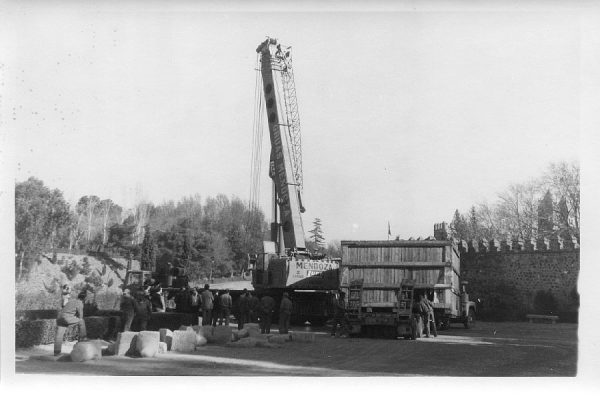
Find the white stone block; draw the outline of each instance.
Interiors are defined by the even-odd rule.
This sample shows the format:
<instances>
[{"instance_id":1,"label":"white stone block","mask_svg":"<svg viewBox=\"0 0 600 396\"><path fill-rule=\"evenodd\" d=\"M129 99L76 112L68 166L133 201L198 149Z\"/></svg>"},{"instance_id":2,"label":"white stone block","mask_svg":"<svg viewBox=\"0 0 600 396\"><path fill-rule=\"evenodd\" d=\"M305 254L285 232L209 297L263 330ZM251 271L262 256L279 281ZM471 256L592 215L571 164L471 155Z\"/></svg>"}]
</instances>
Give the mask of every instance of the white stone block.
<instances>
[{"instance_id":1,"label":"white stone block","mask_svg":"<svg viewBox=\"0 0 600 396\"><path fill-rule=\"evenodd\" d=\"M92 341L83 341L75 344L70 355L72 362L82 362L90 360L98 360L102 358L101 349L101 345Z\"/></svg>"},{"instance_id":2,"label":"white stone block","mask_svg":"<svg viewBox=\"0 0 600 396\"><path fill-rule=\"evenodd\" d=\"M315 342L315 333L309 332L299 332L295 331L290 333L291 335L291 340L297 342L303 342L310 343Z\"/></svg>"},{"instance_id":3,"label":"white stone block","mask_svg":"<svg viewBox=\"0 0 600 396\"><path fill-rule=\"evenodd\" d=\"M140 331L136 339L136 350L138 355L142 357L154 357L158 353L160 338L160 333L155 331Z\"/></svg>"},{"instance_id":4,"label":"white stone block","mask_svg":"<svg viewBox=\"0 0 600 396\"><path fill-rule=\"evenodd\" d=\"M159 342L159 347L158 352L159 354L166 353L168 351L167 344L166 342Z\"/></svg>"},{"instance_id":5,"label":"white stone block","mask_svg":"<svg viewBox=\"0 0 600 396\"><path fill-rule=\"evenodd\" d=\"M173 332L173 338L171 347L171 351L174 351L187 353L195 351L196 337L196 333L194 332L177 330Z\"/></svg>"},{"instance_id":6,"label":"white stone block","mask_svg":"<svg viewBox=\"0 0 600 396\"><path fill-rule=\"evenodd\" d=\"M232 340L232 328L228 326L218 326L213 328L213 334L211 338L207 338L208 341L217 344L226 344Z\"/></svg>"},{"instance_id":7,"label":"white stone block","mask_svg":"<svg viewBox=\"0 0 600 396\"><path fill-rule=\"evenodd\" d=\"M207 342L208 342L206 338L199 334L196 334L196 345L195 343L196 349L197 349L207 344Z\"/></svg>"},{"instance_id":8,"label":"white stone block","mask_svg":"<svg viewBox=\"0 0 600 396\"><path fill-rule=\"evenodd\" d=\"M245 338L238 341L226 344L226 346L236 348L249 348L256 347L257 342L256 339L250 338Z\"/></svg>"},{"instance_id":9,"label":"white stone block","mask_svg":"<svg viewBox=\"0 0 600 396\"><path fill-rule=\"evenodd\" d=\"M131 353L135 351L135 339L138 333L136 332L120 332L117 336L114 347L114 355L123 356L127 354L128 352Z\"/></svg>"},{"instance_id":10,"label":"white stone block","mask_svg":"<svg viewBox=\"0 0 600 396\"><path fill-rule=\"evenodd\" d=\"M167 345L167 350L171 350L172 341L173 337L173 333L170 329L164 328L163 328L159 330L160 336L160 342L165 342Z\"/></svg>"},{"instance_id":11,"label":"white stone block","mask_svg":"<svg viewBox=\"0 0 600 396\"><path fill-rule=\"evenodd\" d=\"M285 344L285 342L290 341L290 339L289 335L274 335L270 337L269 336L268 341L269 343L278 344Z\"/></svg>"},{"instance_id":12,"label":"white stone block","mask_svg":"<svg viewBox=\"0 0 600 396\"><path fill-rule=\"evenodd\" d=\"M257 334L261 334L260 328L258 324L254 323L246 323L245 325L244 323L243 329L248 331L249 335L249 336L253 336Z\"/></svg>"}]
</instances>

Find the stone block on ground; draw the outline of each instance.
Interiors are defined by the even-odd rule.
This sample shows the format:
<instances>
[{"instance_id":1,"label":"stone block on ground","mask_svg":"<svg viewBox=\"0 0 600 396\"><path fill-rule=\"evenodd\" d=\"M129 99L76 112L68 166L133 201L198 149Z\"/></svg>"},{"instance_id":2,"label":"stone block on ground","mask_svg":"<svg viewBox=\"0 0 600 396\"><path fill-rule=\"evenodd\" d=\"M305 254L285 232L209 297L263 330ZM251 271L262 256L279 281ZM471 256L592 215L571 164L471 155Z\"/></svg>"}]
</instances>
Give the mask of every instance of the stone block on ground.
<instances>
[{"instance_id":1,"label":"stone block on ground","mask_svg":"<svg viewBox=\"0 0 600 396\"><path fill-rule=\"evenodd\" d=\"M264 342L260 341L262 342L257 342L257 347L266 348L281 348L282 346L282 344L277 344L269 342Z\"/></svg>"},{"instance_id":2,"label":"stone block on ground","mask_svg":"<svg viewBox=\"0 0 600 396\"><path fill-rule=\"evenodd\" d=\"M246 323L245 325L244 323L243 329L248 331L249 335L252 336L256 334L261 334L259 324L255 323Z\"/></svg>"},{"instance_id":3,"label":"stone block on ground","mask_svg":"<svg viewBox=\"0 0 600 396\"><path fill-rule=\"evenodd\" d=\"M207 339L209 343L220 344L225 344L230 342L232 338L232 328L228 326L217 326L213 328L213 333L212 337Z\"/></svg>"},{"instance_id":4,"label":"stone block on ground","mask_svg":"<svg viewBox=\"0 0 600 396\"><path fill-rule=\"evenodd\" d=\"M310 343L315 342L315 333L309 332L297 332L295 331L290 333L291 335L291 340L295 342L301 342Z\"/></svg>"},{"instance_id":5,"label":"stone block on ground","mask_svg":"<svg viewBox=\"0 0 600 396\"><path fill-rule=\"evenodd\" d=\"M208 335L212 335L213 328L211 327L213 326L207 326L196 325L192 326L193 330L199 335L206 337L207 333Z\"/></svg>"},{"instance_id":6,"label":"stone block on ground","mask_svg":"<svg viewBox=\"0 0 600 396\"><path fill-rule=\"evenodd\" d=\"M196 340L195 347L198 348L203 346L207 344L208 343L207 339L203 336L199 334L196 333Z\"/></svg>"},{"instance_id":7,"label":"stone block on ground","mask_svg":"<svg viewBox=\"0 0 600 396\"><path fill-rule=\"evenodd\" d=\"M251 348L256 347L257 342L256 339L250 338L246 338L242 339L238 340L240 341L233 342L226 344L227 347L240 348Z\"/></svg>"},{"instance_id":8,"label":"stone block on ground","mask_svg":"<svg viewBox=\"0 0 600 396\"><path fill-rule=\"evenodd\" d=\"M135 340L138 333L136 332L121 332L117 334L117 338L114 344L114 355L119 356L123 356L127 354L133 354L135 351Z\"/></svg>"},{"instance_id":9,"label":"stone block on ground","mask_svg":"<svg viewBox=\"0 0 600 396\"><path fill-rule=\"evenodd\" d=\"M213 334L213 332L214 328L210 325L205 325L203 326L202 327L202 335L205 337L214 335Z\"/></svg>"},{"instance_id":10,"label":"stone block on ground","mask_svg":"<svg viewBox=\"0 0 600 396\"><path fill-rule=\"evenodd\" d=\"M182 331L196 331L193 328L193 326L189 326L183 325L179 327L179 330Z\"/></svg>"},{"instance_id":11,"label":"stone block on ground","mask_svg":"<svg viewBox=\"0 0 600 396\"><path fill-rule=\"evenodd\" d=\"M289 334L284 334L280 335L274 335L268 338L269 343L278 344L285 344L285 342L290 341L290 337Z\"/></svg>"},{"instance_id":12,"label":"stone block on ground","mask_svg":"<svg viewBox=\"0 0 600 396\"><path fill-rule=\"evenodd\" d=\"M162 342L166 343L167 347L167 350L171 350L173 336L173 332L170 329L166 328L161 328L159 331L160 337L159 341Z\"/></svg>"},{"instance_id":13,"label":"stone block on ground","mask_svg":"<svg viewBox=\"0 0 600 396\"><path fill-rule=\"evenodd\" d=\"M102 355L101 349L101 345L93 341L83 341L75 344L70 355L72 362L82 362L90 360L96 360L101 359Z\"/></svg>"},{"instance_id":14,"label":"stone block on ground","mask_svg":"<svg viewBox=\"0 0 600 396\"><path fill-rule=\"evenodd\" d=\"M192 331L187 331L177 330L173 332L173 338L171 347L171 351L174 351L187 353L195 351L196 339L196 333Z\"/></svg>"},{"instance_id":15,"label":"stone block on ground","mask_svg":"<svg viewBox=\"0 0 600 396\"><path fill-rule=\"evenodd\" d=\"M168 350L166 342L159 342L159 346L158 351L159 354L166 353Z\"/></svg>"},{"instance_id":16,"label":"stone block on ground","mask_svg":"<svg viewBox=\"0 0 600 396\"><path fill-rule=\"evenodd\" d=\"M136 351L138 356L145 357L154 357L158 353L160 338L160 333L155 331L141 331L136 338Z\"/></svg>"},{"instance_id":17,"label":"stone block on ground","mask_svg":"<svg viewBox=\"0 0 600 396\"><path fill-rule=\"evenodd\" d=\"M235 330L232 332L234 341L249 337L249 333L247 329L242 329L240 330Z\"/></svg>"}]
</instances>

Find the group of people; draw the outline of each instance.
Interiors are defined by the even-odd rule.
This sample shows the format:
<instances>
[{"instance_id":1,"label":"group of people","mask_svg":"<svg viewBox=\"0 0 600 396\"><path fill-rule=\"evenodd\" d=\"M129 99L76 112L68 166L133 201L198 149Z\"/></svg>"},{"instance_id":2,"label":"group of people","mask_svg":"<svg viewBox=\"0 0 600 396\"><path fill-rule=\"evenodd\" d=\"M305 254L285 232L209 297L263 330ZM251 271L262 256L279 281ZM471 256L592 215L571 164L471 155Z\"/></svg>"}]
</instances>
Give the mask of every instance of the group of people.
<instances>
[{"instance_id":1,"label":"group of people","mask_svg":"<svg viewBox=\"0 0 600 396\"><path fill-rule=\"evenodd\" d=\"M276 304L274 298L267 295L259 299L256 293L244 289L238 301L239 313L238 318L238 329L242 329L246 323L259 323L262 334L269 334L271 329L272 319ZM206 284L200 296L200 301L202 321L202 325L211 325L215 326L224 324L228 326L232 308L233 308L233 300L228 290L214 293L210 291L210 286ZM288 293L284 293L279 308L279 330L281 334L288 334L292 307L292 303L289 297Z\"/></svg>"},{"instance_id":2,"label":"group of people","mask_svg":"<svg viewBox=\"0 0 600 396\"><path fill-rule=\"evenodd\" d=\"M209 284L205 284L204 289L199 296L199 313L202 317L202 324L215 326L224 324L228 327L230 319L231 311L233 307L233 300L228 290L211 292Z\"/></svg>"},{"instance_id":3,"label":"group of people","mask_svg":"<svg viewBox=\"0 0 600 396\"><path fill-rule=\"evenodd\" d=\"M146 330L149 319L150 320L154 307L153 309L152 296L148 290L141 290L136 292L134 297L131 293L131 289L125 288L121 299L120 308L123 313L123 331L129 331L133 328L137 331L142 331Z\"/></svg>"}]
</instances>

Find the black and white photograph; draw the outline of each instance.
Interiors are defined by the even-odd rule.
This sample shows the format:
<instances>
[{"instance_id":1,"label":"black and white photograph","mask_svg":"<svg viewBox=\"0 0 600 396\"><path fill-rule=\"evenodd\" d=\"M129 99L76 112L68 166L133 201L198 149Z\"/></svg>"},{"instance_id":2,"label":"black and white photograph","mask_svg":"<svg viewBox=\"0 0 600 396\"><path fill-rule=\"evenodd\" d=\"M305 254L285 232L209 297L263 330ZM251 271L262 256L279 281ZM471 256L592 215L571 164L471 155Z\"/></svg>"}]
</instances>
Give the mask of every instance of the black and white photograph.
<instances>
[{"instance_id":1,"label":"black and white photograph","mask_svg":"<svg viewBox=\"0 0 600 396\"><path fill-rule=\"evenodd\" d=\"M595 230L600 220L596 187L600 180L599 89L600 8L597 2L538 1L352 2L58 1L5 1L0 4L0 131L2 250L2 382L16 389L73 379L86 390L92 377L148 385L165 392L183 384L209 384L215 392L270 392L312 393L323 392L381 391L462 392L458 384L521 384L523 392L600 389L597 333L598 293Z\"/></svg>"}]
</instances>

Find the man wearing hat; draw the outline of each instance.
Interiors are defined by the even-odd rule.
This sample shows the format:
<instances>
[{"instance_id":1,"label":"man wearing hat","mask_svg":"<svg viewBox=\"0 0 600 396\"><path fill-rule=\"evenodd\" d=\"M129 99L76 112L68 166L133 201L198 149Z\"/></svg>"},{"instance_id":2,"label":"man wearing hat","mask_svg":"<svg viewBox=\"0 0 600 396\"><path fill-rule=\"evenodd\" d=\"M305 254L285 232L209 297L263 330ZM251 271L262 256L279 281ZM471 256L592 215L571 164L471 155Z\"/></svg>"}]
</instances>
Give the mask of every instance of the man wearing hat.
<instances>
[{"instance_id":1,"label":"man wearing hat","mask_svg":"<svg viewBox=\"0 0 600 396\"><path fill-rule=\"evenodd\" d=\"M238 330L243 329L244 324L250 322L250 298L247 289L243 289L242 294L238 300L239 311Z\"/></svg>"},{"instance_id":2,"label":"man wearing hat","mask_svg":"<svg viewBox=\"0 0 600 396\"><path fill-rule=\"evenodd\" d=\"M209 284L205 284L204 290L200 295L201 304L202 312L202 325L212 325L212 318L213 302L214 298L210 288Z\"/></svg>"},{"instance_id":3,"label":"man wearing hat","mask_svg":"<svg viewBox=\"0 0 600 396\"><path fill-rule=\"evenodd\" d=\"M292 309L292 303L287 292L284 292L281 302L279 312L279 334L287 334L289 328L290 320Z\"/></svg>"},{"instance_id":4,"label":"man wearing hat","mask_svg":"<svg viewBox=\"0 0 600 396\"><path fill-rule=\"evenodd\" d=\"M57 329L55 334L54 351L55 357L61 353L64 336L67 329L70 325L79 324L79 341L85 340L87 337L85 322L83 318L83 302L86 297L86 292L82 291L78 295L77 299L71 299L67 301L65 305L59 312L57 320Z\"/></svg>"}]
</instances>

